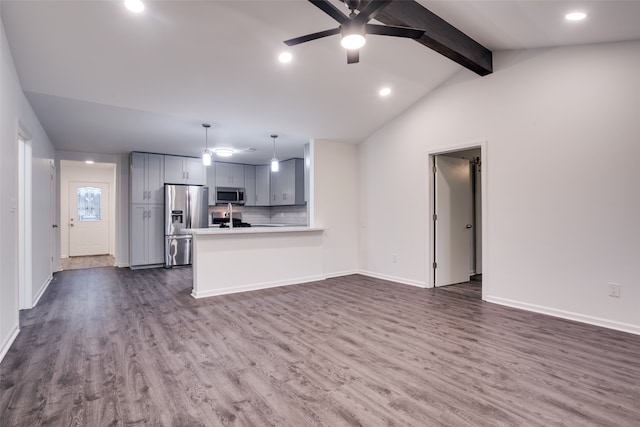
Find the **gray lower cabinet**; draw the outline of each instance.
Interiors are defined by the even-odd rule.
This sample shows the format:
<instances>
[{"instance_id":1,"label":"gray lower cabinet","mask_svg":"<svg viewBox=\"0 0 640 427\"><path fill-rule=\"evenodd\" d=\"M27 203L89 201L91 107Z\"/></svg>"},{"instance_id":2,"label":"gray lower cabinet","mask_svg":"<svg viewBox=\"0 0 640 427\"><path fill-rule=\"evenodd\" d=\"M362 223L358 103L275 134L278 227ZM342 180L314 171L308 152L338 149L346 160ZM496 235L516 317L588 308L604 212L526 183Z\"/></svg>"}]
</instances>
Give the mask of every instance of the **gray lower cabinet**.
<instances>
[{"instance_id":1,"label":"gray lower cabinet","mask_svg":"<svg viewBox=\"0 0 640 427\"><path fill-rule=\"evenodd\" d=\"M158 265L164 263L164 204L131 204L130 231L130 263L131 267L150 265Z\"/></svg>"},{"instance_id":2,"label":"gray lower cabinet","mask_svg":"<svg viewBox=\"0 0 640 427\"><path fill-rule=\"evenodd\" d=\"M131 156L130 169L130 233L129 237L130 255L129 263L132 267L164 264L164 234L163 230L164 224L164 155L160 154L132 152Z\"/></svg>"},{"instance_id":3,"label":"gray lower cabinet","mask_svg":"<svg viewBox=\"0 0 640 427\"><path fill-rule=\"evenodd\" d=\"M278 172L271 172L271 206L302 205L305 203L304 196L304 160L295 158L280 162L280 167Z\"/></svg>"}]
</instances>

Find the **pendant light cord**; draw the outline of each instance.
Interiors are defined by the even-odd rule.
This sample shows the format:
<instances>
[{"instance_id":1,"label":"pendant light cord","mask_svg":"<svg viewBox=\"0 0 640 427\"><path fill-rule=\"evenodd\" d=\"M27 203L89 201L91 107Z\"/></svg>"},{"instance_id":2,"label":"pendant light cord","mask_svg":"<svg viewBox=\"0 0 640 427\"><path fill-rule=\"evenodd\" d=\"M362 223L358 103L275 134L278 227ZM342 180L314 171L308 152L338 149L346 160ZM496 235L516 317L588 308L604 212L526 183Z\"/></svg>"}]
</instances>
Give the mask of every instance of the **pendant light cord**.
<instances>
[{"instance_id":1,"label":"pendant light cord","mask_svg":"<svg viewBox=\"0 0 640 427\"><path fill-rule=\"evenodd\" d=\"M276 158L275 154L275 150L276 138L278 136L274 135L271 135L271 136L273 139L273 158Z\"/></svg>"}]
</instances>

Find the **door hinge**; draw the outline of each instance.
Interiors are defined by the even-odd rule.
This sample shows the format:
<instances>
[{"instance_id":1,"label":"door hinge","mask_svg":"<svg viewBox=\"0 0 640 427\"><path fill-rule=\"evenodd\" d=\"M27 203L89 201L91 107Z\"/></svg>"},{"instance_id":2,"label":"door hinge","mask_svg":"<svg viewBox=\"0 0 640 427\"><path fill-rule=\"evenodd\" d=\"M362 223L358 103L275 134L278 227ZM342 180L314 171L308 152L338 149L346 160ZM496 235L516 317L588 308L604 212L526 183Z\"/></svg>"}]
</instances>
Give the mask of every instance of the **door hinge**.
<instances>
[{"instance_id":1,"label":"door hinge","mask_svg":"<svg viewBox=\"0 0 640 427\"><path fill-rule=\"evenodd\" d=\"M433 221L437 221L437 214L433 214Z\"/></svg>"},{"instance_id":2,"label":"door hinge","mask_svg":"<svg viewBox=\"0 0 640 427\"><path fill-rule=\"evenodd\" d=\"M432 170L434 174L437 173L437 167L435 166L434 165Z\"/></svg>"},{"instance_id":3,"label":"door hinge","mask_svg":"<svg viewBox=\"0 0 640 427\"><path fill-rule=\"evenodd\" d=\"M434 269L437 268L437 262L435 262L434 261L433 266Z\"/></svg>"}]
</instances>

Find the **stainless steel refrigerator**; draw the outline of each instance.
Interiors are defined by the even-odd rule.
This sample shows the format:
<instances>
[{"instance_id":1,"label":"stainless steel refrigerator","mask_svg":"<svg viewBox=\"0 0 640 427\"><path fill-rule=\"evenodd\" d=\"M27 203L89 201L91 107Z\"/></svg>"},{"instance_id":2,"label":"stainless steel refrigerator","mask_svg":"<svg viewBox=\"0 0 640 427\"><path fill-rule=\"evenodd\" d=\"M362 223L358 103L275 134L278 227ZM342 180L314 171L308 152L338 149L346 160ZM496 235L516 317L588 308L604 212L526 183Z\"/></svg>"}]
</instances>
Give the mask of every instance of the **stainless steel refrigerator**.
<instances>
[{"instance_id":1,"label":"stainless steel refrigerator","mask_svg":"<svg viewBox=\"0 0 640 427\"><path fill-rule=\"evenodd\" d=\"M165 184L165 268L176 266L192 264L192 235L183 230L193 228L208 228L208 186Z\"/></svg>"}]
</instances>

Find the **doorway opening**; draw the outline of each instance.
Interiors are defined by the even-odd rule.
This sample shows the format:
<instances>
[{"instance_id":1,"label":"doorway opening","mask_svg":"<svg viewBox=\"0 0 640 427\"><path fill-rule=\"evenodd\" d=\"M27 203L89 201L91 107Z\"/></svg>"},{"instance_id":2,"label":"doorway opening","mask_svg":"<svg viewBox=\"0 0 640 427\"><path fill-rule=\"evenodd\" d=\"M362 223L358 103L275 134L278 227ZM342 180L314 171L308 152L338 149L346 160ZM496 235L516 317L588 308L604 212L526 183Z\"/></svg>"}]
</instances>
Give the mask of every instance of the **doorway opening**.
<instances>
[{"instance_id":1,"label":"doorway opening","mask_svg":"<svg viewBox=\"0 0 640 427\"><path fill-rule=\"evenodd\" d=\"M450 150L430 153L429 160L431 169L430 202L431 207L430 228L430 250L431 256L429 280L431 287L444 289L480 298L487 293L483 285L483 224L485 220L485 192L486 179L483 179L483 171L487 169L484 163L484 143Z\"/></svg>"},{"instance_id":2,"label":"doorway opening","mask_svg":"<svg viewBox=\"0 0 640 427\"><path fill-rule=\"evenodd\" d=\"M63 270L115 265L115 249L116 211L115 207L116 193L116 165L112 163L89 163L80 161L60 160L60 214L61 236L60 240L61 264Z\"/></svg>"}]
</instances>

